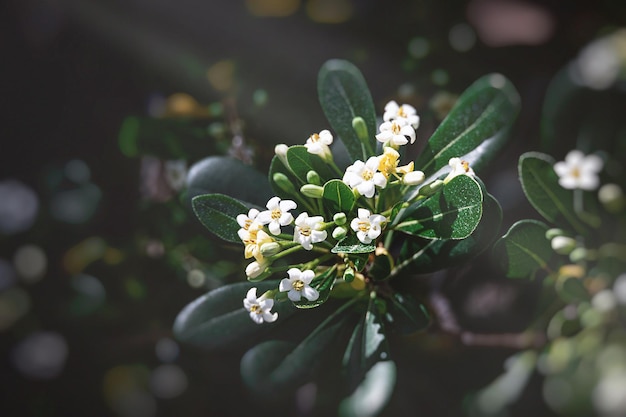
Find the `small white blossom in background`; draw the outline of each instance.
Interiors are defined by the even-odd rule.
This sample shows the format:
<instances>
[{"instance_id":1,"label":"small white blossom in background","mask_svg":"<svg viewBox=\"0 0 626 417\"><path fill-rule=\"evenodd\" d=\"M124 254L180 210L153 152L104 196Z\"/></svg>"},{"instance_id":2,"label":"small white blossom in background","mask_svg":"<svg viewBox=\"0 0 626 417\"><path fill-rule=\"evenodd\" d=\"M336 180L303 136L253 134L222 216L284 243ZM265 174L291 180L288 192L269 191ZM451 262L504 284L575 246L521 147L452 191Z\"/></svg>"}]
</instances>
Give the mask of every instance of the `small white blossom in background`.
<instances>
[{"instance_id":1,"label":"small white blossom in background","mask_svg":"<svg viewBox=\"0 0 626 417\"><path fill-rule=\"evenodd\" d=\"M330 156L332 156L329 146L333 141L333 137L329 130L323 130L318 133L314 133L309 137L304 145L309 153L318 155L326 160Z\"/></svg>"},{"instance_id":2,"label":"small white blossom in background","mask_svg":"<svg viewBox=\"0 0 626 417\"><path fill-rule=\"evenodd\" d=\"M383 173L377 171L380 165L380 157L370 157L365 163L359 160L355 161L355 163L347 168L342 181L352 188L356 188L359 193L369 198L373 197L375 192L375 186L382 188L386 187L387 181Z\"/></svg>"},{"instance_id":3,"label":"small white blossom in background","mask_svg":"<svg viewBox=\"0 0 626 417\"><path fill-rule=\"evenodd\" d=\"M272 234L277 235L281 233L281 226L286 226L292 223L294 219L289 211L296 208L297 206L295 202L291 200L282 200L278 197L273 197L267 202L266 206L268 210L259 213L256 219L262 224L266 224Z\"/></svg>"},{"instance_id":4,"label":"small white blossom in background","mask_svg":"<svg viewBox=\"0 0 626 417\"><path fill-rule=\"evenodd\" d=\"M388 143L395 148L409 143L413 144L416 139L416 134L414 128L408 124L404 124L404 125L397 121L389 121L387 122L383 122L379 127L380 133L375 136L377 140L382 143Z\"/></svg>"},{"instance_id":5,"label":"small white blossom in background","mask_svg":"<svg viewBox=\"0 0 626 417\"><path fill-rule=\"evenodd\" d=\"M367 244L378 237L382 231L381 224L386 221L386 217L378 214L371 215L369 210L360 208L358 210L358 217L352 220L350 226L356 233L357 237L362 243Z\"/></svg>"},{"instance_id":6,"label":"small white blossom in background","mask_svg":"<svg viewBox=\"0 0 626 417\"><path fill-rule=\"evenodd\" d=\"M455 157L450 159L448 164L452 169L448 176L443 181L447 184L451 180L457 176L461 175L465 175L474 176L475 174L473 170L470 166L468 162Z\"/></svg>"},{"instance_id":7,"label":"small white blossom in background","mask_svg":"<svg viewBox=\"0 0 626 417\"><path fill-rule=\"evenodd\" d=\"M176 191L180 190L184 187L187 175L187 162L184 160L169 160L164 162L165 173L165 177L166 181L171 188Z\"/></svg>"},{"instance_id":8,"label":"small white blossom in background","mask_svg":"<svg viewBox=\"0 0 626 417\"><path fill-rule=\"evenodd\" d=\"M416 114L416 110L413 106L406 104L399 105L393 100L386 104L384 109L383 120L387 122L396 120L400 124L406 124L411 125L413 129L417 129L419 127L420 117Z\"/></svg>"},{"instance_id":9,"label":"small white blossom in background","mask_svg":"<svg viewBox=\"0 0 626 417\"><path fill-rule=\"evenodd\" d=\"M248 214L239 214L236 218L236 220L242 229L246 231L253 230L258 230L262 227L261 223L255 221L259 213L259 210L253 208L249 210Z\"/></svg>"},{"instance_id":10,"label":"small white blossom in background","mask_svg":"<svg viewBox=\"0 0 626 417\"><path fill-rule=\"evenodd\" d=\"M274 322L278 317L278 313L271 313L274 303L274 299L268 299L263 296L257 298L256 293L257 288L253 286L247 293L246 298L243 299L243 303L244 307L250 314L251 319L258 324L265 322Z\"/></svg>"},{"instance_id":11,"label":"small white blossom in background","mask_svg":"<svg viewBox=\"0 0 626 417\"><path fill-rule=\"evenodd\" d=\"M327 232L324 230L320 230L323 226L322 224L324 220L322 216L317 216L309 217L307 212L302 212L295 220L294 241L299 243L307 250L312 250L312 243L318 243L324 241L327 237Z\"/></svg>"},{"instance_id":12,"label":"small white blossom in background","mask_svg":"<svg viewBox=\"0 0 626 417\"><path fill-rule=\"evenodd\" d=\"M564 161L555 162L554 169L559 177L559 183L563 188L570 189L595 190L600 184L598 173L603 169L603 161L598 155L589 155L585 156L580 150L572 150L566 156Z\"/></svg>"},{"instance_id":13,"label":"small white blossom in background","mask_svg":"<svg viewBox=\"0 0 626 417\"><path fill-rule=\"evenodd\" d=\"M282 279L279 285L279 291L284 292L288 292L287 295L290 300L296 302L301 300L301 296L310 301L314 301L318 299L319 295L318 291L311 287L310 285L315 275L313 270L304 270L302 271L296 268L290 268L287 272L289 277Z\"/></svg>"}]
</instances>

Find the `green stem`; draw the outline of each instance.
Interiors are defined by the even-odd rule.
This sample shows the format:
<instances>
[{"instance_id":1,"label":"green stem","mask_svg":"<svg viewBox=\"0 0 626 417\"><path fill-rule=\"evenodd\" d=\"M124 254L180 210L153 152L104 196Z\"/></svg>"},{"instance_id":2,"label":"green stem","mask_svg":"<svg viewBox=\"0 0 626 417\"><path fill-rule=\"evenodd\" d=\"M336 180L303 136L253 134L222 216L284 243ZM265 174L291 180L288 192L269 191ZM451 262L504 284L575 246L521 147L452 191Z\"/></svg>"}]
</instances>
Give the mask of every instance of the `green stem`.
<instances>
[{"instance_id":1,"label":"green stem","mask_svg":"<svg viewBox=\"0 0 626 417\"><path fill-rule=\"evenodd\" d=\"M316 336L320 332L333 320L340 314L358 301L362 299L363 295L359 293L359 295L355 297L340 307L336 310L330 315L310 334L303 340L302 344L307 343Z\"/></svg>"},{"instance_id":2,"label":"green stem","mask_svg":"<svg viewBox=\"0 0 626 417\"><path fill-rule=\"evenodd\" d=\"M391 272L387 278L391 278L397 275L406 267L411 263L423 255L426 250L437 241L437 239L433 239L421 249L410 257L401 263L396 266Z\"/></svg>"}]
</instances>

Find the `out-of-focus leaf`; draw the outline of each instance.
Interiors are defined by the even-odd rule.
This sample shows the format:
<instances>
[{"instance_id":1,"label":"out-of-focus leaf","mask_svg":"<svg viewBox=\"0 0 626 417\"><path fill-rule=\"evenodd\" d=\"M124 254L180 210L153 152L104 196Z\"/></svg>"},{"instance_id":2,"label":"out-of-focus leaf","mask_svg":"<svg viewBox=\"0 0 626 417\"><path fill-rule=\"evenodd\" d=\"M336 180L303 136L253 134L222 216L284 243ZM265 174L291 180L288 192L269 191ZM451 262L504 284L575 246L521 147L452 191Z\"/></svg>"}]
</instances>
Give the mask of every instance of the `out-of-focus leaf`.
<instances>
[{"instance_id":1,"label":"out-of-focus leaf","mask_svg":"<svg viewBox=\"0 0 626 417\"><path fill-rule=\"evenodd\" d=\"M209 194L196 196L192 200L192 206L195 213L202 224L210 231L219 237L230 242L237 243L242 243L237 233L240 228L241 228L236 219L239 214L247 214L249 208L238 201L232 198L222 194Z\"/></svg>"},{"instance_id":2,"label":"out-of-focus leaf","mask_svg":"<svg viewBox=\"0 0 626 417\"><path fill-rule=\"evenodd\" d=\"M553 254L549 240L544 236L549 227L541 222L534 220L521 220L512 225L506 234L495 244L493 249L495 258L500 260L503 267L507 272L507 276L513 278L524 278L528 277L538 269L547 267L549 261Z\"/></svg>"},{"instance_id":3,"label":"out-of-focus leaf","mask_svg":"<svg viewBox=\"0 0 626 417\"><path fill-rule=\"evenodd\" d=\"M466 175L461 175L454 178L436 193L424 201L418 207L408 207L402 215L402 221L396 225L395 229L409 234L431 239L463 239L470 235L475 229L479 223L482 215L482 209L483 193L477 181Z\"/></svg>"},{"instance_id":4,"label":"out-of-focus leaf","mask_svg":"<svg viewBox=\"0 0 626 417\"><path fill-rule=\"evenodd\" d=\"M251 203L262 208L274 194L265 176L253 168L244 164L238 160L229 157L217 156L211 156L196 163L190 168L187 179L187 197L190 203L194 196L205 194L225 194L238 200Z\"/></svg>"},{"instance_id":5,"label":"out-of-focus leaf","mask_svg":"<svg viewBox=\"0 0 626 417\"><path fill-rule=\"evenodd\" d=\"M343 142L353 160L359 159L364 161L375 152L375 136L377 132L375 108L369 89L361 72L352 64L343 60L334 59L326 62L319 71L317 86L320 104L332 128ZM352 126L352 121L357 116L364 119L370 140L365 144L360 141Z\"/></svg>"},{"instance_id":6,"label":"out-of-focus leaf","mask_svg":"<svg viewBox=\"0 0 626 417\"><path fill-rule=\"evenodd\" d=\"M509 128L515 119L519 110L520 101L518 93L510 81L500 74L491 74L478 79L460 96L452 110L433 134L429 140L424 150L416 160L415 165L429 177L448 164L449 158L458 157L469 162L475 170L479 170L492 159L494 155L504 144Z\"/></svg>"},{"instance_id":7,"label":"out-of-focus leaf","mask_svg":"<svg viewBox=\"0 0 626 417\"><path fill-rule=\"evenodd\" d=\"M387 360L378 362L371 367L360 384L349 397L345 398L340 404L339 413L340 417L373 417L378 415L387 404L392 395L396 380L396 366L393 361Z\"/></svg>"},{"instance_id":8,"label":"out-of-focus leaf","mask_svg":"<svg viewBox=\"0 0 626 417\"><path fill-rule=\"evenodd\" d=\"M408 334L423 330L428 327L431 321L430 316L424 305L418 301L411 294L402 294L395 292L389 299L387 306L387 310L386 319L392 329L402 334Z\"/></svg>"},{"instance_id":9,"label":"out-of-focus leaf","mask_svg":"<svg viewBox=\"0 0 626 417\"><path fill-rule=\"evenodd\" d=\"M257 287L257 296L270 289L278 287L278 281L266 281L253 284L244 282L224 286L209 292L190 303L178 314L173 327L174 336L180 341L208 348L225 348L245 341L279 324L296 309L289 302L276 303L273 310L279 313L280 319L273 323L264 323L260 325L252 321L247 310L243 306L243 300L251 287Z\"/></svg>"}]
</instances>

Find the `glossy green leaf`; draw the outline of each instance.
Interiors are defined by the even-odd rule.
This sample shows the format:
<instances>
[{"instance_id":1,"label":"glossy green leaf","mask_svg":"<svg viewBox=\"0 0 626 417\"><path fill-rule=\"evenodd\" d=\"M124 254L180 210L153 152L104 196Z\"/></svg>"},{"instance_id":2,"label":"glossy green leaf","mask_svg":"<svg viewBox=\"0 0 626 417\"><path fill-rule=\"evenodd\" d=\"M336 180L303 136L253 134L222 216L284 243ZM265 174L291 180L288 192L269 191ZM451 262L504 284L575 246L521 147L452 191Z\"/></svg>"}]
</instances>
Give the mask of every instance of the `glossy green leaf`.
<instances>
[{"instance_id":1,"label":"glossy green leaf","mask_svg":"<svg viewBox=\"0 0 626 417\"><path fill-rule=\"evenodd\" d=\"M446 118L432 135L423 151L415 162L415 166L424 171L427 177L433 175L440 169L447 166L449 159L453 157L458 157L468 161L475 170L479 170L488 163L505 142L509 128L515 119L519 110L520 102L519 95L509 80L499 74L491 74L481 78L475 82L460 96L455 105Z\"/></svg>"},{"instance_id":2,"label":"glossy green leaf","mask_svg":"<svg viewBox=\"0 0 626 417\"><path fill-rule=\"evenodd\" d=\"M324 186L323 193L323 199L328 203L328 207L333 213L340 212L348 213L351 211L355 201L355 197L351 189L343 181L336 179L328 181Z\"/></svg>"},{"instance_id":3,"label":"glossy green leaf","mask_svg":"<svg viewBox=\"0 0 626 417\"><path fill-rule=\"evenodd\" d=\"M558 176L553 168L555 161L550 155L534 152L524 153L520 158L518 168L522 187L527 198L536 210L547 220L561 226L565 220L580 233L586 229L574 211L573 194L572 190L568 190L561 187L558 182Z\"/></svg>"},{"instance_id":4,"label":"glossy green leaf","mask_svg":"<svg viewBox=\"0 0 626 417\"><path fill-rule=\"evenodd\" d=\"M267 202L274 194L265 176L253 168L244 164L240 161L229 157L217 156L211 156L196 163L189 170L187 181L187 194L190 204L193 197L204 194L224 194L241 201L247 202L263 208Z\"/></svg>"},{"instance_id":5,"label":"glossy green leaf","mask_svg":"<svg viewBox=\"0 0 626 417\"><path fill-rule=\"evenodd\" d=\"M393 228L409 234L431 239L463 239L470 235L475 229L479 223L482 215L482 209L483 193L477 181L466 175L461 175L454 178L436 193L424 201L417 207L412 206L406 209L402 216L402 221Z\"/></svg>"},{"instance_id":6,"label":"glossy green leaf","mask_svg":"<svg viewBox=\"0 0 626 417\"><path fill-rule=\"evenodd\" d=\"M350 396L346 398L340 403L339 414L342 417L374 417L378 415L387 404L393 393L396 381L396 364L392 361L388 360L386 361L380 361L374 364L365 375L362 381Z\"/></svg>"},{"instance_id":7,"label":"glossy green leaf","mask_svg":"<svg viewBox=\"0 0 626 417\"><path fill-rule=\"evenodd\" d=\"M507 272L507 276L513 278L523 278L528 277L538 269L547 267L549 261L553 254L550 242L545 236L548 226L541 222L534 220L521 220L512 225L508 231L494 246L494 257L500 260L503 267Z\"/></svg>"},{"instance_id":8,"label":"glossy green leaf","mask_svg":"<svg viewBox=\"0 0 626 417\"><path fill-rule=\"evenodd\" d=\"M210 231L219 237L230 242L237 243L242 243L237 233L240 228L241 228L236 219L239 214L247 214L250 209L243 204L232 198L222 194L209 194L196 196L192 200L192 206L195 213L202 224Z\"/></svg>"},{"instance_id":9,"label":"glossy green leaf","mask_svg":"<svg viewBox=\"0 0 626 417\"><path fill-rule=\"evenodd\" d=\"M404 269L408 272L428 273L460 265L474 258L484 251L500 234L500 229L502 221L502 210L497 200L489 194L484 194L483 212L480 222L471 235L464 239L456 240L451 239L445 240L425 240L421 238L414 238L406 239L401 250L398 263L404 265Z\"/></svg>"},{"instance_id":10,"label":"glossy green leaf","mask_svg":"<svg viewBox=\"0 0 626 417\"><path fill-rule=\"evenodd\" d=\"M375 256L372 263L367 272L367 276L375 281L379 281L384 280L388 278L394 266L394 260L392 256L388 253L380 253Z\"/></svg>"},{"instance_id":11,"label":"glossy green leaf","mask_svg":"<svg viewBox=\"0 0 626 417\"><path fill-rule=\"evenodd\" d=\"M386 319L391 329L401 334L409 334L423 330L429 326L431 321L430 316L425 306L417 300L410 294L402 294L395 292L389 299L387 303L387 310Z\"/></svg>"},{"instance_id":12,"label":"glossy green leaf","mask_svg":"<svg viewBox=\"0 0 626 417\"><path fill-rule=\"evenodd\" d=\"M289 392L294 390L311 378L312 373L344 324L346 320L340 320L331 325L319 325L324 328L315 330L311 335L299 343L295 343L284 341L269 341L259 344L248 351L241 360L241 373L243 381L251 389L261 394L274 395L278 392Z\"/></svg>"},{"instance_id":13,"label":"glossy green leaf","mask_svg":"<svg viewBox=\"0 0 626 417\"><path fill-rule=\"evenodd\" d=\"M364 161L375 152L375 135L377 131L375 107L369 89L363 76L356 66L346 61L334 59L326 62L319 71L317 86L320 104L334 132L344 143L353 160L359 159ZM356 116L364 118L370 139L364 145L358 138L352 126L352 121Z\"/></svg>"},{"instance_id":14,"label":"glossy green leaf","mask_svg":"<svg viewBox=\"0 0 626 417\"><path fill-rule=\"evenodd\" d=\"M297 308L306 309L317 307L326 302L328 299L333 288L336 278L336 268L330 268L312 280L311 286L317 290L319 294L319 298L314 301L309 301L303 297L300 302L294 302L294 304Z\"/></svg>"},{"instance_id":15,"label":"glossy green leaf","mask_svg":"<svg viewBox=\"0 0 626 417\"><path fill-rule=\"evenodd\" d=\"M375 246L374 242L368 244L364 244L360 242L356 236L351 234L346 237L336 244L336 246L331 249L331 253L350 253L359 254L372 252L375 250Z\"/></svg>"},{"instance_id":16,"label":"glossy green leaf","mask_svg":"<svg viewBox=\"0 0 626 417\"><path fill-rule=\"evenodd\" d=\"M248 312L243 307L243 300L251 287L257 287L257 295L260 296L264 292L278 287L278 281L267 281L254 284L243 282L224 286L214 290L198 298L186 306L177 316L173 328L174 335L180 341L208 348L225 348L247 341L284 321L295 310L290 302L276 303L273 310L279 313L280 319L273 323L265 323L260 325L252 321Z\"/></svg>"},{"instance_id":17,"label":"glossy green leaf","mask_svg":"<svg viewBox=\"0 0 626 417\"><path fill-rule=\"evenodd\" d=\"M317 172L324 182L325 181L333 176L329 166L317 155L309 153L305 146L298 145L289 147L286 155L289 167L295 176L304 184L308 183L307 178L307 173L312 170Z\"/></svg>"}]
</instances>

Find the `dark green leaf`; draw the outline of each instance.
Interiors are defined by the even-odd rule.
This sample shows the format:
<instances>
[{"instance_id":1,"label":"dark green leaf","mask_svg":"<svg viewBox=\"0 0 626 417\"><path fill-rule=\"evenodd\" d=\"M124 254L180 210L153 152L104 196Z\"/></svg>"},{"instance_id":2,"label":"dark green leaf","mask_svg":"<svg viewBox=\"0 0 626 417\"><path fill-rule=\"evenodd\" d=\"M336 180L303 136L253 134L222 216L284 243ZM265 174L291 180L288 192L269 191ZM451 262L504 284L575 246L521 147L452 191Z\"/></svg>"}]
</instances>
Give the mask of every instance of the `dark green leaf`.
<instances>
[{"instance_id":1,"label":"dark green leaf","mask_svg":"<svg viewBox=\"0 0 626 417\"><path fill-rule=\"evenodd\" d=\"M324 184L323 199L329 203L328 207L334 212L341 212L348 213L351 211L355 201L354 195L351 189L341 180L335 179L336 180L331 180Z\"/></svg>"},{"instance_id":2,"label":"dark green leaf","mask_svg":"<svg viewBox=\"0 0 626 417\"><path fill-rule=\"evenodd\" d=\"M390 273L394 266L394 262L393 258L390 254L385 251L385 253L381 253L376 255L371 266L367 272L367 276L375 281L379 281L387 279L389 277Z\"/></svg>"},{"instance_id":3,"label":"dark green leaf","mask_svg":"<svg viewBox=\"0 0 626 417\"><path fill-rule=\"evenodd\" d=\"M401 294L396 292L390 298L387 304L388 309L386 318L392 329L402 334L408 334L423 330L428 327L431 321L429 314L425 306L418 301L410 294Z\"/></svg>"},{"instance_id":4,"label":"dark green leaf","mask_svg":"<svg viewBox=\"0 0 626 417\"><path fill-rule=\"evenodd\" d=\"M223 194L208 194L196 196L192 200L192 206L196 215L203 225L210 231L222 239L235 243L242 243L237 233L241 227L237 222L236 217L240 214L247 214L249 210L245 205Z\"/></svg>"},{"instance_id":5,"label":"dark green leaf","mask_svg":"<svg viewBox=\"0 0 626 417\"><path fill-rule=\"evenodd\" d=\"M506 139L509 128L517 116L520 102L519 95L509 80L499 74L491 74L481 78L475 82L460 96L455 105L446 118L432 135L424 150L416 160L415 165L429 177L448 164L449 158L458 157L468 161L475 170L479 170L492 159L496 151L500 149Z\"/></svg>"},{"instance_id":6,"label":"dark green leaf","mask_svg":"<svg viewBox=\"0 0 626 417\"><path fill-rule=\"evenodd\" d=\"M396 381L396 364L392 361L388 360L386 361L380 361L374 364L365 375L362 381L350 396L346 398L340 403L339 414L342 417L374 417L378 415L386 405L391 397Z\"/></svg>"},{"instance_id":7,"label":"dark green leaf","mask_svg":"<svg viewBox=\"0 0 626 417\"><path fill-rule=\"evenodd\" d=\"M346 61L333 59L326 62L319 71L317 85L320 104L332 128L343 142L353 160L359 159L364 161L374 154L375 144L375 134L377 133L376 116L373 100L363 75L354 65ZM362 117L367 127L370 140L364 145L357 136L352 126L352 121L357 116Z\"/></svg>"},{"instance_id":8,"label":"dark green leaf","mask_svg":"<svg viewBox=\"0 0 626 417\"><path fill-rule=\"evenodd\" d=\"M251 320L249 312L244 309L243 302L247 292L253 286L257 287L257 295L259 296L265 291L278 287L278 281L267 281L255 284L244 282L223 286L200 297L189 304L178 314L173 327L174 336L180 341L208 348L223 348L235 345L250 339L257 334L268 331L268 329L274 327L295 311L291 303L284 302L275 304L273 311L279 312L279 320L274 323L264 323L259 325Z\"/></svg>"},{"instance_id":9,"label":"dark green leaf","mask_svg":"<svg viewBox=\"0 0 626 417\"><path fill-rule=\"evenodd\" d=\"M374 252L375 248L374 240L371 244L365 244L361 243L355 235L348 235L348 236L336 244L336 246L330 251L333 253L356 253L354 254Z\"/></svg>"},{"instance_id":10,"label":"dark green leaf","mask_svg":"<svg viewBox=\"0 0 626 417\"><path fill-rule=\"evenodd\" d=\"M269 199L274 195L268 182L263 174L235 159L229 157L211 156L196 163L190 168L187 180L188 196L190 204L193 197L204 194L223 194L228 195L238 200L251 203L257 206L264 207Z\"/></svg>"},{"instance_id":11,"label":"dark green leaf","mask_svg":"<svg viewBox=\"0 0 626 417\"><path fill-rule=\"evenodd\" d=\"M294 302L294 305L298 308L305 309L317 307L327 301L334 285L336 277L336 268L329 268L317 277L311 282L311 286L319 292L319 298L314 301L309 301L303 298L298 302Z\"/></svg>"},{"instance_id":12,"label":"dark green leaf","mask_svg":"<svg viewBox=\"0 0 626 417\"><path fill-rule=\"evenodd\" d=\"M412 206L405 210L402 221L393 228L406 233L430 239L463 239L470 235L475 229L479 223L482 215L482 207L483 193L477 181L466 175L461 175L454 178L436 193L424 201L417 207Z\"/></svg>"},{"instance_id":13,"label":"dark green leaf","mask_svg":"<svg viewBox=\"0 0 626 417\"><path fill-rule=\"evenodd\" d=\"M312 170L317 172L321 179L325 181L333 176L329 166L318 155L309 153L305 146L298 145L289 147L287 153L287 159L289 167L295 176L304 184L308 183L307 178L307 173Z\"/></svg>"},{"instance_id":14,"label":"dark green leaf","mask_svg":"<svg viewBox=\"0 0 626 417\"><path fill-rule=\"evenodd\" d=\"M499 236L502 219L502 210L496 199L489 194L485 194L483 205L483 214L479 224L472 234L465 239L457 240L426 240L419 238L409 238L404 243L400 255L399 264L410 263L404 267L411 272L429 273L459 265L472 259L481 253Z\"/></svg>"},{"instance_id":15,"label":"dark green leaf","mask_svg":"<svg viewBox=\"0 0 626 417\"><path fill-rule=\"evenodd\" d=\"M546 268L549 261L553 253L549 240L544 236L549 227L541 222L534 220L521 220L512 225L508 232L494 245L494 255L497 260L498 258L507 272L507 276L513 278L523 278L528 277L540 268Z\"/></svg>"},{"instance_id":16,"label":"dark green leaf","mask_svg":"<svg viewBox=\"0 0 626 417\"><path fill-rule=\"evenodd\" d=\"M555 162L553 158L545 154L534 152L524 153L520 158L518 168L522 187L529 201L538 212L547 220L558 225L566 221L580 233L586 229L577 216L573 208L573 191L562 188L558 183L558 176L553 168Z\"/></svg>"}]
</instances>

